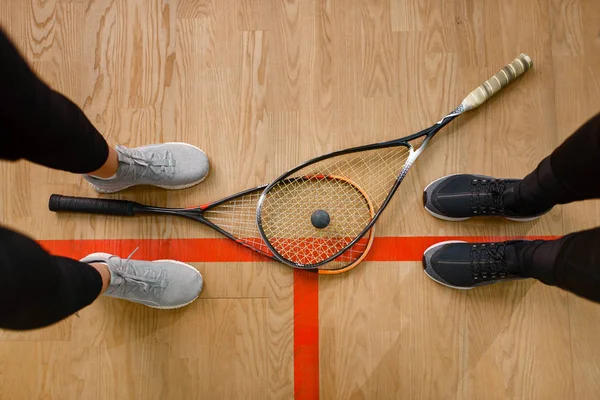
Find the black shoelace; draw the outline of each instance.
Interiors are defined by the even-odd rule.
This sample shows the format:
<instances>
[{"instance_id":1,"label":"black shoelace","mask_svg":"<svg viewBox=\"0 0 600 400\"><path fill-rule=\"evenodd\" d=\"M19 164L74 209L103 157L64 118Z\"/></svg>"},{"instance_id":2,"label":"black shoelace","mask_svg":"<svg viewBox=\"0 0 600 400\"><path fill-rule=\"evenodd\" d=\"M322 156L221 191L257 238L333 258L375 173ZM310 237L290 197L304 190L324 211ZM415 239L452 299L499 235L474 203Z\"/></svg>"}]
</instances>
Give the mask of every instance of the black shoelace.
<instances>
[{"instance_id":1,"label":"black shoelace","mask_svg":"<svg viewBox=\"0 0 600 400\"><path fill-rule=\"evenodd\" d=\"M485 244L476 244L472 245L470 254L473 279L477 282L500 279L501 279L513 276L515 275L509 270L505 261L505 249L506 245L503 243L489 243Z\"/></svg>"},{"instance_id":2,"label":"black shoelace","mask_svg":"<svg viewBox=\"0 0 600 400\"><path fill-rule=\"evenodd\" d=\"M471 181L471 207L474 214L485 215L489 215L502 214L506 213L503 196L505 189L505 182L501 180L487 180L475 179Z\"/></svg>"}]
</instances>

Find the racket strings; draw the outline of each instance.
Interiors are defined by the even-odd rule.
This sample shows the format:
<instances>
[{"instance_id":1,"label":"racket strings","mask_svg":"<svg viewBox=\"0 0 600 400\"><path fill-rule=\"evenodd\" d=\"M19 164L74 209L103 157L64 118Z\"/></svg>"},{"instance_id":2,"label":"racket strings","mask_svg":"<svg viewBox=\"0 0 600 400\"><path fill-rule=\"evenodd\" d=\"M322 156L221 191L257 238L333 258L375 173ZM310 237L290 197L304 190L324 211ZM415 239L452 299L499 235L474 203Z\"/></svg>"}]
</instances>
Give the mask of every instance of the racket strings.
<instances>
[{"instance_id":1,"label":"racket strings","mask_svg":"<svg viewBox=\"0 0 600 400\"><path fill-rule=\"evenodd\" d=\"M256 208L262 191L258 190L234 198L208 209L204 213L204 217L229 233L234 237L244 243L266 254L271 253L264 241L262 239L256 224Z\"/></svg>"},{"instance_id":2,"label":"racket strings","mask_svg":"<svg viewBox=\"0 0 600 400\"><path fill-rule=\"evenodd\" d=\"M256 190L256 191L245 194L209 208L204 211L204 217L230 234L242 243L255 249L267 255L272 255L272 253L262 238L259 232L256 221L256 209L262 190ZM365 239L360 241L330 263L329 263L322 269L337 269L342 268L360 258L367 248L367 240ZM290 242L297 240L312 240L308 235L312 232L304 231L304 237L301 235L283 235L281 243ZM292 222L289 216L288 223Z\"/></svg>"},{"instance_id":3,"label":"racket strings","mask_svg":"<svg viewBox=\"0 0 600 400\"><path fill-rule=\"evenodd\" d=\"M387 197L409 156L409 150L404 146L400 148L373 150L366 156L363 152L355 153L352 159L343 158L331 169L336 171L335 174L345 174L342 176L347 176L366 192L372 201L376 211L379 209Z\"/></svg>"},{"instance_id":4,"label":"racket strings","mask_svg":"<svg viewBox=\"0 0 600 400\"><path fill-rule=\"evenodd\" d=\"M261 213L262 228L269 242L278 253L290 261L301 264L317 264L341 251L357 238L386 200L410 154L409 147L400 146L339 155L316 162L301 169L272 187L264 201ZM323 229L317 229L311 223L311 216L313 212L320 209L325 210L331 217L330 225ZM360 257L360 251L366 249L368 241L366 236L342 254L351 257ZM288 240L291 238L308 238L311 240ZM339 179L324 179L327 177L338 177Z\"/></svg>"},{"instance_id":5,"label":"racket strings","mask_svg":"<svg viewBox=\"0 0 600 400\"><path fill-rule=\"evenodd\" d=\"M268 224L266 233L277 252L285 258L297 260L299 264L311 264L313 260L323 254L331 256L338 252L341 239L346 246L357 236L358 232L352 232L352 227L364 222L368 222L371 217L369 205L364 196L356 187L343 180L299 177L288 181L273 193L277 207L273 210L267 205L262 212L265 217L277 222L273 224ZM311 222L311 214L325 205L322 201L324 197L329 198L337 197L339 202L349 204L355 209L355 213L339 213L332 209L327 210L330 215L331 221L330 225L321 230L314 227ZM368 240L358 243L340 256L343 260L356 260L363 254L367 247ZM324 266L324 270L339 268L334 264ZM349 236L341 238L339 232L350 232ZM313 196L316 191L321 196Z\"/></svg>"}]
</instances>

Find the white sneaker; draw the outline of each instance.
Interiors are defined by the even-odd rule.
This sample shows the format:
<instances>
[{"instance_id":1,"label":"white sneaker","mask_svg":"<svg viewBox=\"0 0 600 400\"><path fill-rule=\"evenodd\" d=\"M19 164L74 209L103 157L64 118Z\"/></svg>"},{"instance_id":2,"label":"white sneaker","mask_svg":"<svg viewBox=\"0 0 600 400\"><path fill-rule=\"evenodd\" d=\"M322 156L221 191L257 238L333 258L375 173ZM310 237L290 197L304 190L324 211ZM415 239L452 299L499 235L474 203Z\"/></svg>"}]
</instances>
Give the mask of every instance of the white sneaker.
<instances>
[{"instance_id":1,"label":"white sneaker","mask_svg":"<svg viewBox=\"0 0 600 400\"><path fill-rule=\"evenodd\" d=\"M200 273L193 267L181 262L169 260L143 261L137 260L125 259L106 253L93 253L80 260L86 263L103 263L107 265L111 275L110 285L103 295L127 300L155 308L168 309L183 307L193 302L199 295L203 287L203 279Z\"/></svg>"},{"instance_id":2,"label":"white sneaker","mask_svg":"<svg viewBox=\"0 0 600 400\"><path fill-rule=\"evenodd\" d=\"M166 189L183 189L196 185L205 179L209 172L210 167L208 158L204 152L199 148L186 143L166 143L143 146L131 149L121 146L116 147L118 158L118 168L115 176L105 179L89 175L83 176L96 191L103 193L114 193L138 185L149 185L156 186Z\"/></svg>"}]
</instances>

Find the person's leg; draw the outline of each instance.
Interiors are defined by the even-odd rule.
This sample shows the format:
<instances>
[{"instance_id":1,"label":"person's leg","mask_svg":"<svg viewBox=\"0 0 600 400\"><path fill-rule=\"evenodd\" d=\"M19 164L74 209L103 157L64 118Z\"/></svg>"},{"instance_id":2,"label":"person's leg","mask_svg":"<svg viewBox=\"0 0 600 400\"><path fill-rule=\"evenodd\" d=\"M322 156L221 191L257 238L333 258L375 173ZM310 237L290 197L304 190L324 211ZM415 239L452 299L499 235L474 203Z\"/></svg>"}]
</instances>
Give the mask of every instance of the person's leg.
<instances>
[{"instance_id":1,"label":"person's leg","mask_svg":"<svg viewBox=\"0 0 600 400\"><path fill-rule=\"evenodd\" d=\"M46 326L63 319L92 303L101 292L103 285L102 274L90 265L62 257L55 257L49 254L35 242L28 237L4 228L0 228L0 272L2 276L0 280L0 328L9 329L31 329Z\"/></svg>"},{"instance_id":2,"label":"person's leg","mask_svg":"<svg viewBox=\"0 0 600 400\"><path fill-rule=\"evenodd\" d=\"M600 113L589 120L539 164L537 168L523 179L500 179L484 176L461 174L445 177L432 182L424 191L423 200L426 211L439 218L449 220L462 220L478 216L501 216L516 220L527 220L537 218L556 205L589 199L600 198L600 186L593 181L600 173ZM423 255L423 266L426 274L438 283L458 289L467 289L513 279L535 278L549 285L557 286L591 300L600 302L600 246L600 228L570 234L557 240L547 241L514 241L495 243L442 242L430 247Z\"/></svg>"},{"instance_id":3,"label":"person's leg","mask_svg":"<svg viewBox=\"0 0 600 400\"><path fill-rule=\"evenodd\" d=\"M443 177L433 182L425 188L423 198L425 208L432 215L442 219L459 221L478 216L502 216L515 220L530 220L538 217L557 205L588 199L600 198L600 185L595 184L593 180L600 175L600 113L585 123L546 158L541 161L536 169L522 179L502 179L486 176L466 174L459 174Z\"/></svg>"},{"instance_id":4,"label":"person's leg","mask_svg":"<svg viewBox=\"0 0 600 400\"><path fill-rule=\"evenodd\" d=\"M111 148L78 107L66 97L50 88L35 75L4 32L0 30L0 159L12 161L23 159L51 168L82 174L96 190L103 192L115 192L134 185L149 184L171 189L191 186L203 180L208 172L208 158L199 148L183 143L170 143L129 149L122 146ZM6 229L0 229L0 299L4 300L0 315L0 329L30 329L45 326L61 320L94 301L104 288L107 296L117 297L160 308L171 308L183 306L196 298L202 287L202 276L193 268L180 262L124 260L108 254L98 253L88 256L82 262L48 254L31 239Z\"/></svg>"},{"instance_id":5,"label":"person's leg","mask_svg":"<svg viewBox=\"0 0 600 400\"><path fill-rule=\"evenodd\" d=\"M0 309L0 329L23 330L45 327L60 321L89 305L101 294L111 297L124 299L156 308L177 308L187 305L197 298L203 287L202 277L196 269L183 263L172 261L144 261L125 259L102 253L91 254L80 261L52 255L47 252L38 244L26 236L4 228L0 228L0 301L3 306Z\"/></svg>"},{"instance_id":6,"label":"person's leg","mask_svg":"<svg viewBox=\"0 0 600 400\"><path fill-rule=\"evenodd\" d=\"M75 104L63 95L53 90L37 77L6 34L0 29L0 95L0 158L10 160L26 159L32 162L52 168L75 173L87 173L101 169L109 158L109 147L104 139Z\"/></svg>"},{"instance_id":7,"label":"person's leg","mask_svg":"<svg viewBox=\"0 0 600 400\"><path fill-rule=\"evenodd\" d=\"M595 184L597 178L600 174L600 112L582 125L545 159L541 161L537 168L522 180L513 194L505 194L507 207L517 208L523 212L539 212L560 204L566 204L578 201L600 198L600 185Z\"/></svg>"},{"instance_id":8,"label":"person's leg","mask_svg":"<svg viewBox=\"0 0 600 400\"><path fill-rule=\"evenodd\" d=\"M63 95L53 90L37 77L5 33L0 28L0 136L0 159L13 160L25 159L50 168L81 174L98 192L113 193L137 185L153 185L168 189L180 189L192 186L202 181L209 173L209 160L201 149L186 143L169 143L149 145L131 149L121 146L111 148L77 105Z\"/></svg>"},{"instance_id":9,"label":"person's leg","mask_svg":"<svg viewBox=\"0 0 600 400\"><path fill-rule=\"evenodd\" d=\"M423 264L425 272L430 278L443 285L458 289L468 289L510 280L532 278L551 286L556 286L582 297L596 302L600 302L600 227L571 234L555 240L514 241L490 243L441 242L424 251Z\"/></svg>"},{"instance_id":10,"label":"person's leg","mask_svg":"<svg viewBox=\"0 0 600 400\"><path fill-rule=\"evenodd\" d=\"M600 246L600 227L567 235L559 240L541 246L533 251L533 262L523 270L525 275L538 279L549 285L554 285L580 296L600 303Z\"/></svg>"}]
</instances>

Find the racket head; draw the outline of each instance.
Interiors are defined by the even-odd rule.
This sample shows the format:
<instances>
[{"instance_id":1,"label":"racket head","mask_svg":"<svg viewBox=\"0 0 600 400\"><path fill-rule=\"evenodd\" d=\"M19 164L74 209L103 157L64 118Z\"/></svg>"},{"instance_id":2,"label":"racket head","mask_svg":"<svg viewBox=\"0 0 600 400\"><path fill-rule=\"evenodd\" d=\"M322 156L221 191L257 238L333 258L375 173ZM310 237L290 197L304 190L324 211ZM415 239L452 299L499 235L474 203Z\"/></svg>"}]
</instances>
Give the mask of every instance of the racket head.
<instances>
[{"instance_id":1,"label":"racket head","mask_svg":"<svg viewBox=\"0 0 600 400\"><path fill-rule=\"evenodd\" d=\"M242 245L274 260L281 261L270 246L265 241L256 222L256 211L258 201L267 185L263 185L239 193L209 204L189 209L191 213L195 213L208 224L222 234ZM328 263L317 268L307 267L301 267L323 274L338 274L352 269L362 261L370 249L374 239L373 230L369 230L365 235L345 252ZM287 237L282 239L288 241L299 238ZM371 207L369 212L373 212ZM297 268L299 266L291 265Z\"/></svg>"},{"instance_id":2,"label":"racket head","mask_svg":"<svg viewBox=\"0 0 600 400\"><path fill-rule=\"evenodd\" d=\"M397 179L399 172L406 160L399 162L396 158L407 158L411 146L404 144L367 146L334 153L314 159L290 171L270 184L261 195L256 212L257 225L264 241L276 257L282 262L297 268L329 270L337 270L340 258L362 260L370 248L374 234L372 230L376 216L387 196L373 198L371 194L377 194L379 185L390 191ZM324 229L314 225L312 219L315 212L325 210L330 216L331 223ZM367 168L380 168L385 165L385 183L371 179ZM388 160L375 153L368 154L375 162L364 164L365 153L383 150ZM399 167L390 174L390 163Z\"/></svg>"}]
</instances>

